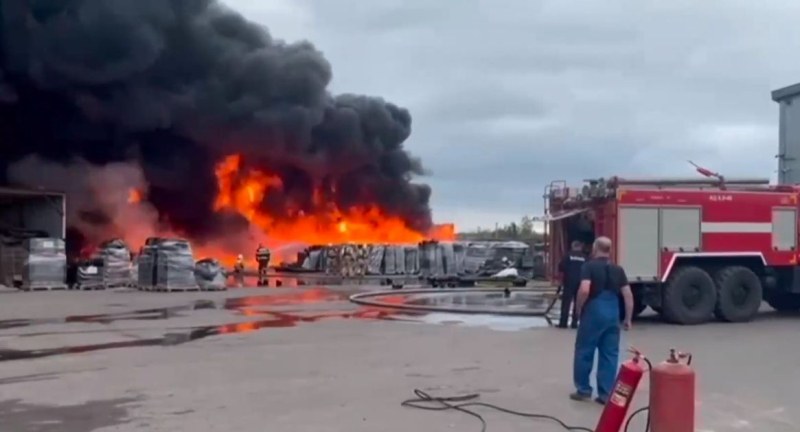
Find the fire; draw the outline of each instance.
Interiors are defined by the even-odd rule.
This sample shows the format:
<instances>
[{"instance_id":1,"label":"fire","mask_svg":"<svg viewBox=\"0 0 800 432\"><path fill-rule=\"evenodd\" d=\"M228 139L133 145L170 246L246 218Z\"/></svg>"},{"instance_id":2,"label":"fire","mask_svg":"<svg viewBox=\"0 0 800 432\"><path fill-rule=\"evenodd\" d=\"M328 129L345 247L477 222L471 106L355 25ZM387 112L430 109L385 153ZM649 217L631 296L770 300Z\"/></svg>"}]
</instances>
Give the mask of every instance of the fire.
<instances>
[{"instance_id":1,"label":"fire","mask_svg":"<svg viewBox=\"0 0 800 432\"><path fill-rule=\"evenodd\" d=\"M387 243L391 244L414 243L427 239L450 240L456 236L452 225L440 226L431 233L422 233L409 228L401 218L387 215L375 206L368 205L344 211L321 199L324 194L319 188L314 191L313 199L314 211L310 212L295 211L291 218L277 218L262 210L261 203L273 192L283 191L284 185L280 178L271 174L251 169L243 169L241 155L231 155L220 161L215 170L219 191L213 208L218 211L236 211L265 233L271 242L300 242L308 244L330 244L351 242L360 243Z\"/></svg>"},{"instance_id":2,"label":"fire","mask_svg":"<svg viewBox=\"0 0 800 432\"><path fill-rule=\"evenodd\" d=\"M224 158L215 167L218 191L213 203L213 210L220 212L237 212L250 222L250 234L241 237L227 238L208 243L193 243L193 251L197 258L213 257L218 259L225 265L233 265L238 254L243 254L248 263L254 264L254 254L258 244L262 243L273 250L273 263L293 262L299 245L354 243L414 244L427 239L444 240L455 240L455 227L451 224L437 225L426 234L409 228L401 218L385 214L379 207L370 205L344 210L339 209L329 200L325 200L326 191L319 187L313 190L312 209L287 208L279 218L264 210L262 203L268 202L270 194L283 192L285 186L281 178L274 174L244 167L242 157L235 154ZM146 238L151 236L170 237L182 237L180 233L174 232L167 227L156 228L146 227L137 230L135 224L125 224L124 239L135 251L142 246ZM146 204L146 193L138 189L129 189L126 202L141 210Z\"/></svg>"},{"instance_id":3,"label":"fire","mask_svg":"<svg viewBox=\"0 0 800 432\"><path fill-rule=\"evenodd\" d=\"M129 188L127 202L133 204L138 203L142 201L142 192L137 189L133 188L131 188L130 190Z\"/></svg>"}]
</instances>

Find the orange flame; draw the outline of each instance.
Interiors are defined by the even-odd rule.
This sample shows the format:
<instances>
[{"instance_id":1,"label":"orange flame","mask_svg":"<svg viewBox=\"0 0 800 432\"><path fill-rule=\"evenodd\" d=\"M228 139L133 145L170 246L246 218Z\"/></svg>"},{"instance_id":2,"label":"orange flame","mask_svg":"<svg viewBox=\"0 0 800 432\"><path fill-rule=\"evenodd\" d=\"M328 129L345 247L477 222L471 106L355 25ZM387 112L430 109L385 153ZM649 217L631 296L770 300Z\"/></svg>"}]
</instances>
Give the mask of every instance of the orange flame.
<instances>
[{"instance_id":1,"label":"orange flame","mask_svg":"<svg viewBox=\"0 0 800 432\"><path fill-rule=\"evenodd\" d=\"M143 197L142 192L137 189L133 188L131 188L130 190L129 188L127 202L131 204L135 204L141 202Z\"/></svg>"},{"instance_id":2,"label":"orange flame","mask_svg":"<svg viewBox=\"0 0 800 432\"><path fill-rule=\"evenodd\" d=\"M412 244L428 239L441 240L455 240L455 228L452 224L436 225L427 233L418 232L407 226L402 219L385 214L377 206L369 205L342 211L325 198L327 192L320 187L314 189L311 203L312 211L289 208L280 218L270 214L262 208L262 203L269 198L270 193L282 193L285 187L281 178L270 173L244 168L242 156L235 154L224 158L214 167L219 191L213 203L213 210L219 212L235 212L246 218L251 224L250 234L244 236L219 239L215 242L196 243L192 246L196 258L214 257L230 267L236 260L236 255L243 254L248 263L255 264L254 254L257 244L262 241L267 246L273 249L273 262L280 263L294 261L297 244L318 245L324 244L361 243ZM120 234L133 250L138 250L148 236L181 237L180 232L172 230L168 226L150 227L127 224ZM138 189L129 189L127 199L130 205L139 206L147 200L146 192Z\"/></svg>"},{"instance_id":3,"label":"orange flame","mask_svg":"<svg viewBox=\"0 0 800 432\"><path fill-rule=\"evenodd\" d=\"M215 211L235 211L266 233L269 239L274 242L301 242L309 244L330 244L351 242L360 243L387 243L391 244L414 243L427 239L450 240L456 238L453 224L438 226L430 233L422 233L409 228L401 218L387 215L375 206L366 206L354 208L344 211L322 200L323 193L319 188L315 189L313 197L314 211L309 213L297 211L291 219L275 217L261 210L261 203L268 197L269 193L283 191L284 185L279 177L259 171L242 169L242 160L240 155L230 155L219 162L215 170L219 192L214 205Z\"/></svg>"}]
</instances>

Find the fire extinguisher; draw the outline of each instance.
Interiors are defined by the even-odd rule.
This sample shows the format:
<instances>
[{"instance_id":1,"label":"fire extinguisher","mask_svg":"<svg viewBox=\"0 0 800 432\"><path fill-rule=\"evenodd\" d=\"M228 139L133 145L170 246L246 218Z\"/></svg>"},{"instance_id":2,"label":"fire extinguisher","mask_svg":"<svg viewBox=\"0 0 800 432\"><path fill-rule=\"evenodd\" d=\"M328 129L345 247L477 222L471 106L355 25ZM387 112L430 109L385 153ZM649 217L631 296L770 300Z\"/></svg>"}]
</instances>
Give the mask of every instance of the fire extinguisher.
<instances>
[{"instance_id":1,"label":"fire extinguisher","mask_svg":"<svg viewBox=\"0 0 800 432\"><path fill-rule=\"evenodd\" d=\"M651 432L695 432L695 385L696 379L695 372L691 366L692 354L678 352L672 348L669 358L652 369L650 379L651 385L649 403Z\"/></svg>"},{"instance_id":2,"label":"fire extinguisher","mask_svg":"<svg viewBox=\"0 0 800 432\"><path fill-rule=\"evenodd\" d=\"M612 391L606 404L594 432L619 432L625 418L635 392L644 373L643 363L650 363L640 352L633 348L628 351L635 356L622 364Z\"/></svg>"}]
</instances>

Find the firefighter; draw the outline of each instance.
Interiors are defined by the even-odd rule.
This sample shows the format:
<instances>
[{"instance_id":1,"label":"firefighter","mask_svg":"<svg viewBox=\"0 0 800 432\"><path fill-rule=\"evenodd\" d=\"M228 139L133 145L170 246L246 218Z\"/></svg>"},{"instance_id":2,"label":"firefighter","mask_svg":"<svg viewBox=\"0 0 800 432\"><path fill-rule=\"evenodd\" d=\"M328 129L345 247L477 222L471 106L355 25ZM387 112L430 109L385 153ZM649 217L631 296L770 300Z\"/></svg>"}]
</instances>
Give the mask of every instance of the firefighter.
<instances>
[{"instance_id":1,"label":"firefighter","mask_svg":"<svg viewBox=\"0 0 800 432\"><path fill-rule=\"evenodd\" d=\"M354 275L356 253L352 244L346 244L341 249L340 260L341 272L341 276L349 278Z\"/></svg>"},{"instance_id":2,"label":"firefighter","mask_svg":"<svg viewBox=\"0 0 800 432\"><path fill-rule=\"evenodd\" d=\"M368 265L369 259L369 251L367 245L363 244L359 244L357 250L357 265L356 274L359 276L363 276L367 274Z\"/></svg>"},{"instance_id":3,"label":"firefighter","mask_svg":"<svg viewBox=\"0 0 800 432\"><path fill-rule=\"evenodd\" d=\"M271 256L270 250L259 243L258 247L256 251L256 260L258 264L258 281L257 286L268 286L268 271L269 263Z\"/></svg>"},{"instance_id":4,"label":"firefighter","mask_svg":"<svg viewBox=\"0 0 800 432\"><path fill-rule=\"evenodd\" d=\"M589 380L596 350L598 352L598 369L596 375L597 393L596 402L603 404L607 402L614 383L619 362L620 320L625 331L630 329L633 312L633 295L623 268L610 262L612 243L608 237L598 237L594 242L592 250L593 257L582 266L580 283L576 300L576 311L580 318L576 338L573 371L573 378L576 391L570 395L571 400L591 400L593 390Z\"/></svg>"},{"instance_id":5,"label":"firefighter","mask_svg":"<svg viewBox=\"0 0 800 432\"><path fill-rule=\"evenodd\" d=\"M560 275L562 289L561 302L561 308L558 328L567 328L567 324L569 317L570 309L572 309L571 328L575 329L578 325L578 316L575 310L576 303L574 301L580 284L581 272L581 268L586 260L583 250L584 246L582 242L576 240L571 243L571 248L568 254L563 257L558 268Z\"/></svg>"},{"instance_id":6,"label":"firefighter","mask_svg":"<svg viewBox=\"0 0 800 432\"><path fill-rule=\"evenodd\" d=\"M244 283L244 272L245 268L244 259L243 255L239 254L237 257L234 267L234 278L238 287L243 287Z\"/></svg>"},{"instance_id":7,"label":"firefighter","mask_svg":"<svg viewBox=\"0 0 800 432\"><path fill-rule=\"evenodd\" d=\"M326 250L326 267L325 269L326 273L332 275L340 273L339 266L339 254L337 246L329 244Z\"/></svg>"}]
</instances>

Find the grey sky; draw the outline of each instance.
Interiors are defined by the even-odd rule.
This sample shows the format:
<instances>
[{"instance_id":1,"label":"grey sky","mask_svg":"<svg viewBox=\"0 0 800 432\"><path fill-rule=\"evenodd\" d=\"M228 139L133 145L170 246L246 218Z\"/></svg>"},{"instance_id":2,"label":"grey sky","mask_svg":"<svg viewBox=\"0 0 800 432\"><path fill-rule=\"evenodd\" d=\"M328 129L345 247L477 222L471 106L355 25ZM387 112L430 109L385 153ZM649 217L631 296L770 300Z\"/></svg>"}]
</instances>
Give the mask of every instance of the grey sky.
<instances>
[{"instance_id":1,"label":"grey sky","mask_svg":"<svg viewBox=\"0 0 800 432\"><path fill-rule=\"evenodd\" d=\"M272 36L290 41L308 39L324 52L334 69L333 91L378 95L411 110L414 130L406 145L433 174L423 180L433 187L432 205L436 221L454 221L462 228L484 227L542 213L542 189L550 180L622 175L694 175L687 158L728 175L775 177L778 107L770 98L770 90L800 81L800 2L789 0L719 0L621 1L451 0L225 0L228 5L269 28Z\"/></svg>"}]
</instances>

